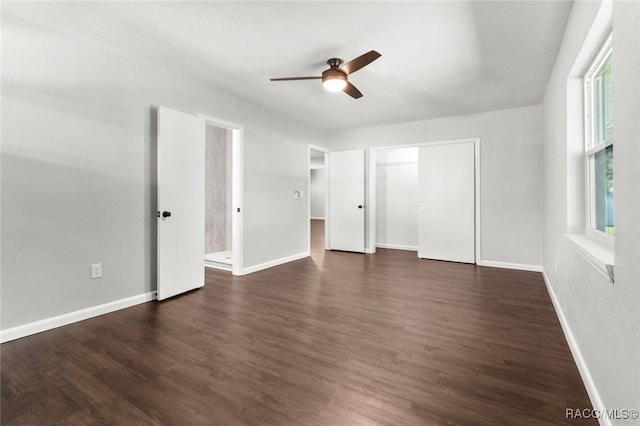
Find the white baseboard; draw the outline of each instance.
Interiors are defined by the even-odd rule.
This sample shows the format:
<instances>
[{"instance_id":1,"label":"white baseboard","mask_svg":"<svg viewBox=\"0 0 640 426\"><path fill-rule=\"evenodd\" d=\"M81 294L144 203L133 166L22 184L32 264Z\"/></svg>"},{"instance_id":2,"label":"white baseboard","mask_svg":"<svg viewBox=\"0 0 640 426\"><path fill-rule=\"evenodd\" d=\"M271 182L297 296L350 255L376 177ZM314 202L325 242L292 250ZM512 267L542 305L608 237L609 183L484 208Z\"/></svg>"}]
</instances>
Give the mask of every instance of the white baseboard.
<instances>
[{"instance_id":1,"label":"white baseboard","mask_svg":"<svg viewBox=\"0 0 640 426\"><path fill-rule=\"evenodd\" d=\"M499 268L520 270L538 272L543 272L543 268L539 265L523 264L511 263L507 262L491 261L485 260L481 260L476 263L479 266L494 267Z\"/></svg>"},{"instance_id":2,"label":"white baseboard","mask_svg":"<svg viewBox=\"0 0 640 426\"><path fill-rule=\"evenodd\" d=\"M305 252L301 253L277 259L267 262L249 267L243 268L241 275L244 275L256 272L286 263L297 260L305 258L310 256L310 251Z\"/></svg>"},{"instance_id":3,"label":"white baseboard","mask_svg":"<svg viewBox=\"0 0 640 426\"><path fill-rule=\"evenodd\" d=\"M6 342L49 330L73 323L119 310L147 302L156 299L156 291L153 291L100 305L83 309L54 317L37 321L0 331L0 343Z\"/></svg>"},{"instance_id":4,"label":"white baseboard","mask_svg":"<svg viewBox=\"0 0 640 426\"><path fill-rule=\"evenodd\" d=\"M315 220L320 220L324 221L326 219L323 217L310 217L310 219Z\"/></svg>"},{"instance_id":5,"label":"white baseboard","mask_svg":"<svg viewBox=\"0 0 640 426\"><path fill-rule=\"evenodd\" d=\"M580 349L568 323L554 291L544 270L542 272L545 283L564 334L577 367L586 389L594 410L605 411L605 407L593 380L586 363L581 353ZM605 416L599 419L600 425L607 426L613 425L611 420ZM566 407L569 408L586 408L584 407Z\"/></svg>"},{"instance_id":6,"label":"white baseboard","mask_svg":"<svg viewBox=\"0 0 640 426\"><path fill-rule=\"evenodd\" d=\"M378 248L389 249L401 250L412 251L418 251L418 247L417 246L413 246L396 244L376 243L376 247Z\"/></svg>"}]
</instances>

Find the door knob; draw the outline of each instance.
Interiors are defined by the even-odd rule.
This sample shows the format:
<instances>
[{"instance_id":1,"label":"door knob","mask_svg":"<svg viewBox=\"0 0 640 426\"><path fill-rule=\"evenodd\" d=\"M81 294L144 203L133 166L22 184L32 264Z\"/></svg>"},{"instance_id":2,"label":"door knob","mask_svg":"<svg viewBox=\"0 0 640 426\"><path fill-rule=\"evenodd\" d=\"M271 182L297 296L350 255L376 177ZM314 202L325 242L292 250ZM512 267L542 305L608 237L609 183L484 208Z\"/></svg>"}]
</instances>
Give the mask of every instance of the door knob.
<instances>
[{"instance_id":1,"label":"door knob","mask_svg":"<svg viewBox=\"0 0 640 426\"><path fill-rule=\"evenodd\" d=\"M363 208L363 205L358 205L358 208L361 209Z\"/></svg>"},{"instance_id":2,"label":"door knob","mask_svg":"<svg viewBox=\"0 0 640 426\"><path fill-rule=\"evenodd\" d=\"M165 218L169 217L171 216L171 212L167 211L163 211L162 213L162 217Z\"/></svg>"}]
</instances>

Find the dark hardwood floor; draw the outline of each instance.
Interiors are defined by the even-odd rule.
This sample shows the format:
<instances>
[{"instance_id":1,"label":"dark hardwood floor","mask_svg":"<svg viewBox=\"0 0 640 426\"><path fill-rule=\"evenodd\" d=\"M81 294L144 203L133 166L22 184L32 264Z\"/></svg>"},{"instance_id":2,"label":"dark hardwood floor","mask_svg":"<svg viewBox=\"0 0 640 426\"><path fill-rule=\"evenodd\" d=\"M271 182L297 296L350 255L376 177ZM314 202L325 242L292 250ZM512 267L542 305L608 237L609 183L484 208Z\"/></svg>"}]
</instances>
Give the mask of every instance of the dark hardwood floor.
<instances>
[{"instance_id":1,"label":"dark hardwood floor","mask_svg":"<svg viewBox=\"0 0 640 426\"><path fill-rule=\"evenodd\" d=\"M312 257L242 277L232 277L228 272L206 269L206 287L161 303L148 303L1 345L2 425L194 424L245 425L542 425L598 423L594 421L565 420L565 409L591 407L540 274L417 259L414 252L379 250L376 255L324 252L321 223L314 221Z\"/></svg>"}]
</instances>

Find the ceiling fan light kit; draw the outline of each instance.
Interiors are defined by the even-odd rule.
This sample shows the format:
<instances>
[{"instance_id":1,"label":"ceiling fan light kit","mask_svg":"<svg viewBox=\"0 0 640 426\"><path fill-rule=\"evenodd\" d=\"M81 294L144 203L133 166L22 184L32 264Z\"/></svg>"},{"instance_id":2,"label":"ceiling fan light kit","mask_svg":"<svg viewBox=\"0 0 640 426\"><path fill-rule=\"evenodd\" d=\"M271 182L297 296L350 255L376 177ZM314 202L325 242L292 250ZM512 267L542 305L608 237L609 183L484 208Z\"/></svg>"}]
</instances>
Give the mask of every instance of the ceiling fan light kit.
<instances>
[{"instance_id":1,"label":"ceiling fan light kit","mask_svg":"<svg viewBox=\"0 0 640 426\"><path fill-rule=\"evenodd\" d=\"M333 92L337 92L341 91L346 87L347 83L347 75L339 69L332 68L327 70L322 73L322 81L323 85L328 91Z\"/></svg>"},{"instance_id":2,"label":"ceiling fan light kit","mask_svg":"<svg viewBox=\"0 0 640 426\"><path fill-rule=\"evenodd\" d=\"M316 79L321 79L324 87L329 91L334 92L343 91L355 99L362 97L362 93L352 84L348 80L348 76L379 58L381 54L373 50L356 58L342 66L343 62L340 58L331 58L326 63L331 67L324 71L321 76L307 77L272 78L271 81L311 80Z\"/></svg>"}]
</instances>

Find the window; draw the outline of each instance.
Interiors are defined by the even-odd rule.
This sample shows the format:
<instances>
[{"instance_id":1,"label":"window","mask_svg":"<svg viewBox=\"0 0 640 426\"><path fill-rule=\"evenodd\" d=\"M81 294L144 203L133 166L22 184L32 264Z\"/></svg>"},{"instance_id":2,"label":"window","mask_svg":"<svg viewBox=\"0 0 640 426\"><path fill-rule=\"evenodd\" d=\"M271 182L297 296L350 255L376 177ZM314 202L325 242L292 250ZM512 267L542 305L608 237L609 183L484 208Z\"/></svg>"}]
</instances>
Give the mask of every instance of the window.
<instances>
[{"instance_id":1,"label":"window","mask_svg":"<svg viewBox=\"0 0 640 426\"><path fill-rule=\"evenodd\" d=\"M614 184L613 161L614 148L612 58L612 36L609 36L606 42L592 64L585 76L585 145L587 177L588 186L587 221L590 228L610 235L614 235Z\"/></svg>"}]
</instances>

